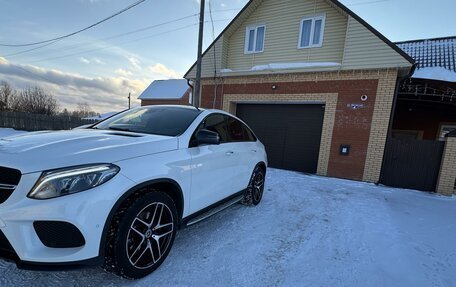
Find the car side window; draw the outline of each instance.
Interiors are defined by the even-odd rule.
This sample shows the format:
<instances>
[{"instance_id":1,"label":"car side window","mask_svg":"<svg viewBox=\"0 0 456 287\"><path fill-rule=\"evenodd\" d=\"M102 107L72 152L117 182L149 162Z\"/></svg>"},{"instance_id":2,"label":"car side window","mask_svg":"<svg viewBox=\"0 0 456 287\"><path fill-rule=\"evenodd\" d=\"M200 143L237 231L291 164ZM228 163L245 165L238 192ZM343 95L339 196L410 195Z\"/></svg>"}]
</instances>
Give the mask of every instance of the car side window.
<instances>
[{"instance_id":1,"label":"car side window","mask_svg":"<svg viewBox=\"0 0 456 287\"><path fill-rule=\"evenodd\" d=\"M248 127L238 120L232 117L227 116L228 141L233 142L249 142L256 141L255 137Z\"/></svg>"},{"instance_id":2,"label":"car side window","mask_svg":"<svg viewBox=\"0 0 456 287\"><path fill-rule=\"evenodd\" d=\"M226 122L225 116L221 114L212 114L205 118L200 124L192 136L190 143L191 148L196 146L195 142L196 138L195 138L198 131L204 128L211 131L216 132L219 134L220 138L220 143L224 143L228 142L228 140Z\"/></svg>"}]
</instances>

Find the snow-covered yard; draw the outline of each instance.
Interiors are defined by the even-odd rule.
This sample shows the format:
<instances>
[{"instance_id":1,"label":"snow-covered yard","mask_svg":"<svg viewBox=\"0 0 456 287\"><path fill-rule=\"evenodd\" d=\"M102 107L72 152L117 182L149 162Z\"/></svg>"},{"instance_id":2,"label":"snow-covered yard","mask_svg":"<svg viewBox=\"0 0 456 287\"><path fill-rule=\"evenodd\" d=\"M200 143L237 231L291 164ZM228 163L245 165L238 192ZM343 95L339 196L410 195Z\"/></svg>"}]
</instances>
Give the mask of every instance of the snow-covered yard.
<instances>
[{"instance_id":1,"label":"snow-covered yard","mask_svg":"<svg viewBox=\"0 0 456 287\"><path fill-rule=\"evenodd\" d=\"M311 176L293 172L269 169L264 199L259 206L252 208L236 205L200 223L180 231L170 255L161 267L151 275L139 281L128 281L105 272L100 268L89 268L77 270L53 272L42 272L18 270L14 264L0 260L0 286L173 286L415 286L456 286L456 199L413 191L388 188L365 183Z\"/></svg>"},{"instance_id":2,"label":"snow-covered yard","mask_svg":"<svg viewBox=\"0 0 456 287\"><path fill-rule=\"evenodd\" d=\"M1 128L0 126L0 138L2 138L19 134L24 133L24 131L19 131L14 129L8 128Z\"/></svg>"}]
</instances>

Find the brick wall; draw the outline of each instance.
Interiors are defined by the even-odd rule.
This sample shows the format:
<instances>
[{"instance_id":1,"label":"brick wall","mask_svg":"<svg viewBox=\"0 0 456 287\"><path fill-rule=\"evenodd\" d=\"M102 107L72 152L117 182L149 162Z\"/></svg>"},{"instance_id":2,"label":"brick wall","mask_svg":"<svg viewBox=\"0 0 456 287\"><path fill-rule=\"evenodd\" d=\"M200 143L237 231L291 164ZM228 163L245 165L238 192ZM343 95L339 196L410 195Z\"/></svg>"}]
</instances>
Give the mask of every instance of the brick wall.
<instances>
[{"instance_id":1,"label":"brick wall","mask_svg":"<svg viewBox=\"0 0 456 287\"><path fill-rule=\"evenodd\" d=\"M444 152L437 186L437 192L441 194L448 195L452 195L455 191L454 189L456 181L456 137L448 137L446 140Z\"/></svg>"},{"instance_id":2,"label":"brick wall","mask_svg":"<svg viewBox=\"0 0 456 287\"><path fill-rule=\"evenodd\" d=\"M305 103L310 101L323 99L327 104L325 118L333 117L334 128L328 133L323 132L320 153L318 173L323 175L375 182L380 178L380 172L397 75L397 70L373 70L367 71L361 71L308 73L298 74L282 74L225 78L215 83L211 80L203 80L201 105L205 108L220 108L235 113L235 105L239 102L251 101L287 102L291 101ZM340 144L351 144L351 153L348 157L339 155L339 148ZM330 115L331 111L328 107L328 95L337 95L334 115ZM355 110L351 104L363 105ZM369 98L365 101L360 101L363 95Z\"/></svg>"}]
</instances>

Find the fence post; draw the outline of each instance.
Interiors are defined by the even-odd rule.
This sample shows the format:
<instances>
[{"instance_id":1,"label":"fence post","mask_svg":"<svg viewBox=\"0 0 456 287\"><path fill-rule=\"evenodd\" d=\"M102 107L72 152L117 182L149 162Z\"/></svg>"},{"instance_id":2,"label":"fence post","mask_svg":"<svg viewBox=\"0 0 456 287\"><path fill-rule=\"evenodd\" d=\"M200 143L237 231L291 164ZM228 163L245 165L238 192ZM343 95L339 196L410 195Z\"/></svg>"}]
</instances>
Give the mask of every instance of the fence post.
<instances>
[{"instance_id":1,"label":"fence post","mask_svg":"<svg viewBox=\"0 0 456 287\"><path fill-rule=\"evenodd\" d=\"M456 130L447 135L445 139L445 145L440 172L437 185L437 192L441 194L450 196L454 194L456 190Z\"/></svg>"}]
</instances>

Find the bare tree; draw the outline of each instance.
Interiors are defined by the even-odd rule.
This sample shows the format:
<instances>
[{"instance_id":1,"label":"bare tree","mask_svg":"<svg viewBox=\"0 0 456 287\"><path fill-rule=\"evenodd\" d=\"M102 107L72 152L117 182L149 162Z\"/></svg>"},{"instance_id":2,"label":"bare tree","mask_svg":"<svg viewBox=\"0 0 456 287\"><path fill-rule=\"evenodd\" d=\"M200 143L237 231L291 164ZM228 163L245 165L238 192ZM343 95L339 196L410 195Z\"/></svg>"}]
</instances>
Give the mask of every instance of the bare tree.
<instances>
[{"instance_id":1,"label":"bare tree","mask_svg":"<svg viewBox=\"0 0 456 287\"><path fill-rule=\"evenodd\" d=\"M15 98L11 104L11 108L16 111L32 113L38 114L53 115L57 114L58 110L58 105L56 99L50 94L38 86L34 86L21 90Z\"/></svg>"},{"instance_id":2,"label":"bare tree","mask_svg":"<svg viewBox=\"0 0 456 287\"><path fill-rule=\"evenodd\" d=\"M82 103L78 103L77 108L78 109L72 112L72 116L82 118L92 117L98 115L98 114L91 109L90 105L86 102Z\"/></svg>"},{"instance_id":3,"label":"bare tree","mask_svg":"<svg viewBox=\"0 0 456 287\"><path fill-rule=\"evenodd\" d=\"M11 103L14 99L12 98L15 96L16 92L10 85L9 83L5 81L1 81L0 84L0 110L9 110L11 105Z\"/></svg>"}]
</instances>

